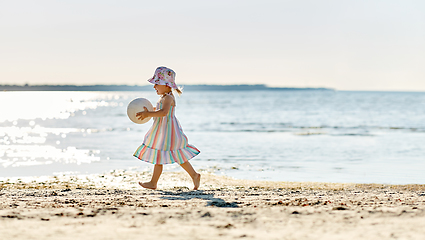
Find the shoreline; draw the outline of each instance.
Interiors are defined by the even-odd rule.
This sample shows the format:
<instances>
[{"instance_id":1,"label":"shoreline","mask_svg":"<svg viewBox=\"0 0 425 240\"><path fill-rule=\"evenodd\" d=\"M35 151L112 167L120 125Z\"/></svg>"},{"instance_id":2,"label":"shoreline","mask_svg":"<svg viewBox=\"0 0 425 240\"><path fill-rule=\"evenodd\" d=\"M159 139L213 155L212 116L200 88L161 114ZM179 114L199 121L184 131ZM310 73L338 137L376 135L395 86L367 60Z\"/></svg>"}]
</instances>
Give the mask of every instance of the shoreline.
<instances>
[{"instance_id":1,"label":"shoreline","mask_svg":"<svg viewBox=\"0 0 425 240\"><path fill-rule=\"evenodd\" d=\"M184 172L164 172L158 184L158 190L150 190L139 187L136 181L145 181L149 179L151 172L115 171L106 174L16 179L8 181L0 179L0 234L5 239L96 239L122 239L133 238L154 239L300 239L423 239L425 235L425 185L414 184L410 185L286 182L275 182L248 180L238 180L202 172L201 189L193 192L191 179Z\"/></svg>"},{"instance_id":2,"label":"shoreline","mask_svg":"<svg viewBox=\"0 0 425 240\"><path fill-rule=\"evenodd\" d=\"M0 177L0 189L7 187L9 185L19 189L33 188L37 189L48 188L54 188L51 184L63 183L71 186L90 189L99 188L109 188L136 189L140 188L137 181L149 181L152 171L143 171L116 169L109 172L89 174L59 174L53 175L10 177ZM222 175L217 175L209 171L200 170L200 172L207 183L206 186L201 180L201 190L204 187L209 190L215 186L235 186L239 187L244 186L254 186L264 188L304 188L312 190L334 190L359 188L361 189L386 188L402 190L421 190L425 191L425 184L419 184L415 183L409 184L364 183L346 182L331 182L289 181L260 180L244 179L237 179L230 176ZM184 171L164 171L162 174L158 183L158 190L179 187L190 189L192 182ZM37 186L41 182L45 182L44 186Z\"/></svg>"}]
</instances>

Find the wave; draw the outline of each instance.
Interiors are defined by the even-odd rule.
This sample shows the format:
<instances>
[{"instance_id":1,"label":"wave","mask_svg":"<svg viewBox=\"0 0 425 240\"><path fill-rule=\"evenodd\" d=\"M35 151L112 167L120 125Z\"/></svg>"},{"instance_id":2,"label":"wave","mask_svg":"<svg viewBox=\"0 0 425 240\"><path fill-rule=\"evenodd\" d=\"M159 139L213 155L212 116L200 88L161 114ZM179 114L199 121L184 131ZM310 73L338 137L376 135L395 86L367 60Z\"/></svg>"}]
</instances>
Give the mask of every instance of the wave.
<instances>
[{"instance_id":1,"label":"wave","mask_svg":"<svg viewBox=\"0 0 425 240\"><path fill-rule=\"evenodd\" d=\"M321 135L346 136L374 136L376 132L393 132L400 131L416 133L425 133L425 128L417 127L387 126L359 125L361 126L345 126L341 125L337 126L328 126L324 125L318 126L298 125L294 125L290 123L260 123L248 122L244 123L238 122L220 122L220 123L209 125L193 125L184 130L191 131L222 132L251 132L274 133L293 133L300 136Z\"/></svg>"}]
</instances>

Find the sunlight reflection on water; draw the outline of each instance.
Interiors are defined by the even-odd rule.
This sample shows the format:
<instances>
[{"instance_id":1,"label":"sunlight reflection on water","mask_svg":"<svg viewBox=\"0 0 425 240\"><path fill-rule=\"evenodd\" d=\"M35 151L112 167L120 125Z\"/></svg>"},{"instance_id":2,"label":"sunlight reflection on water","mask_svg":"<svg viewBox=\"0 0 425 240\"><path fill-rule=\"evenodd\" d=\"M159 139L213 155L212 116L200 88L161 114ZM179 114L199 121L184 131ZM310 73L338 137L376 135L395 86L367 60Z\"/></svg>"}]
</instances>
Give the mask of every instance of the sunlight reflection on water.
<instances>
[{"instance_id":1,"label":"sunlight reflection on water","mask_svg":"<svg viewBox=\"0 0 425 240\"><path fill-rule=\"evenodd\" d=\"M9 121L14 121L20 119L34 119L38 118L43 119L65 119L69 117L78 110L95 109L100 106L108 106L108 103L104 101L97 101L99 97L100 93L88 92L3 92L0 96L0 102L2 103L0 106L0 122Z\"/></svg>"},{"instance_id":2,"label":"sunlight reflection on water","mask_svg":"<svg viewBox=\"0 0 425 240\"><path fill-rule=\"evenodd\" d=\"M100 106L110 106L112 104L98 98L105 99L105 94L94 92L4 92L0 94L0 113L0 122L4 126L0 126L0 165L4 167L16 167L42 165L48 165L56 162L66 164L73 163L79 165L83 163L88 163L100 161L98 155L101 151L90 149L78 149L74 146L65 145L61 146L61 140L66 139L69 133L85 135L91 133L92 129L76 128L66 128L55 126L47 127L43 127L37 124L38 120L44 121L48 119L67 119L75 115L76 111L81 111L82 116L87 114L86 110L94 110ZM118 99L113 95L110 96L106 95L106 98L111 98Z\"/></svg>"}]
</instances>

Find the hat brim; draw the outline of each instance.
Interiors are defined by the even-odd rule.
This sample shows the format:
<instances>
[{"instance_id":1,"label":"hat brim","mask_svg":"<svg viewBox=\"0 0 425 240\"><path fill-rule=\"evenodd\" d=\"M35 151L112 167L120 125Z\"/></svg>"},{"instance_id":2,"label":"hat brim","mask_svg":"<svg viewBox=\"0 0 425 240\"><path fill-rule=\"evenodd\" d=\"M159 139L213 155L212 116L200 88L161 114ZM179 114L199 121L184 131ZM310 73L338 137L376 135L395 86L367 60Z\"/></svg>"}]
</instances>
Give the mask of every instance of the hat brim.
<instances>
[{"instance_id":1,"label":"hat brim","mask_svg":"<svg viewBox=\"0 0 425 240\"><path fill-rule=\"evenodd\" d=\"M172 88L174 89L178 89L177 85L175 83L171 84L171 87L170 84L170 83L163 80L158 79L158 80L153 79L155 78L151 78L147 80L149 82L153 84L162 85L168 86Z\"/></svg>"}]
</instances>

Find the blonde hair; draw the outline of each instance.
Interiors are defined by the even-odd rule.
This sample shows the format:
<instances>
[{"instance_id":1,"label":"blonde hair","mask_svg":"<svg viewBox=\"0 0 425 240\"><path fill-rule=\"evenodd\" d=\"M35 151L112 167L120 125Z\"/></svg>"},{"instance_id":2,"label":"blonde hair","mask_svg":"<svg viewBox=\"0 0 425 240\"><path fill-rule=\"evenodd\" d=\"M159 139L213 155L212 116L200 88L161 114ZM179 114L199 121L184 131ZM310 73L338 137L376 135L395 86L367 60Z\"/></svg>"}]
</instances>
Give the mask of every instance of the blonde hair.
<instances>
[{"instance_id":1,"label":"blonde hair","mask_svg":"<svg viewBox=\"0 0 425 240\"><path fill-rule=\"evenodd\" d=\"M179 96L182 94L183 90L183 88L182 87L178 87L178 88L172 90L175 91L178 95Z\"/></svg>"}]
</instances>

